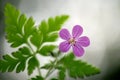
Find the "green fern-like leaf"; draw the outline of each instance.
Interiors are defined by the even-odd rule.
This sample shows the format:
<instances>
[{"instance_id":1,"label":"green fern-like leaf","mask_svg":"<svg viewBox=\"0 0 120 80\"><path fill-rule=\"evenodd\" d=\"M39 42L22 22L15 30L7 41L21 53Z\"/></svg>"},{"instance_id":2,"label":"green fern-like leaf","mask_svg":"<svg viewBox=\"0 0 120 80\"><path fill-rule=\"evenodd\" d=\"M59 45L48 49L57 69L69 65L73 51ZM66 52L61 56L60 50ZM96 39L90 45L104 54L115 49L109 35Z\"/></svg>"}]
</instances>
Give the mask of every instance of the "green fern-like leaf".
<instances>
[{"instance_id":1,"label":"green fern-like leaf","mask_svg":"<svg viewBox=\"0 0 120 80\"><path fill-rule=\"evenodd\" d=\"M31 53L27 47L22 47L24 48L21 48L17 51L12 53L12 55L7 55L9 54L4 55L2 60L0 60L0 71L3 72L11 72L15 69L17 73L21 72L22 70L23 72L26 67L26 64L27 60L29 57L30 55L31 57Z\"/></svg>"},{"instance_id":2,"label":"green fern-like leaf","mask_svg":"<svg viewBox=\"0 0 120 80\"><path fill-rule=\"evenodd\" d=\"M43 42L51 42L55 41L58 37L58 33L54 33L59 30L65 22L69 17L68 15L60 15L62 16L57 16L53 18L52 17L48 19L48 21L43 20L40 25L39 28L40 31L42 31L44 39L43 38Z\"/></svg>"},{"instance_id":3,"label":"green fern-like leaf","mask_svg":"<svg viewBox=\"0 0 120 80\"><path fill-rule=\"evenodd\" d=\"M39 28L40 29L36 29L34 21L31 17L27 19L25 15L20 13L20 11L18 10L13 6L9 4L7 4L5 8L4 15L5 13L5 17L6 31L6 37L9 43L11 43L11 46L14 47L18 47L22 45L27 43L28 42L28 38L31 36L32 36L30 40L32 44L36 46L37 48L41 48L40 47L43 42L51 42L55 41L58 37L58 33L55 31L58 31L68 18L70 16L66 15L57 16L53 18L52 17L50 18L46 21L43 20L40 25Z\"/></svg>"},{"instance_id":4,"label":"green fern-like leaf","mask_svg":"<svg viewBox=\"0 0 120 80\"><path fill-rule=\"evenodd\" d=\"M9 72L13 71L14 68L16 68L16 72L18 73L19 72L24 71L25 68L27 64L26 62L28 59L28 73L29 75L32 74L32 73L35 68L35 66L38 66L38 62L34 57L35 55L30 55L33 54L35 53L30 50L29 48L32 48L30 46L30 42L27 40L30 38L31 43L36 46L39 47L42 41L42 39L40 31L36 29L36 27L34 25L34 21L32 17L31 17L27 19L27 17L23 14L19 13L21 12L15 8L15 7L8 3L7 5L6 3L4 14L5 14L5 18L6 32L6 38L11 45L12 47L17 48L15 47L19 47L24 44L25 44L28 46L23 48L20 48L18 51L14 52L13 52L12 56L8 55L5 55L3 59L2 61L1 59L1 63L4 65L0 65L1 68L0 68L2 72L11 71ZM25 52L28 55L24 55ZM34 63L36 64L33 64L33 62L34 60L35 61ZM31 51L31 53L31 54L29 54L30 52ZM27 51L29 50L29 52ZM28 47L30 47L28 48L27 47ZM4 67L5 66L7 67Z\"/></svg>"},{"instance_id":5,"label":"green fern-like leaf","mask_svg":"<svg viewBox=\"0 0 120 80\"><path fill-rule=\"evenodd\" d=\"M32 35L31 39L30 40L32 44L38 48L42 45L43 36L42 32L41 32L36 29Z\"/></svg>"},{"instance_id":6,"label":"green fern-like leaf","mask_svg":"<svg viewBox=\"0 0 120 80\"><path fill-rule=\"evenodd\" d=\"M69 17L68 15L60 15L62 16L57 16L53 18L51 16L47 21L43 20L39 26L39 32L40 30L43 34L42 33L43 39L43 43L46 42L51 42L55 41L58 37L58 30L60 30L62 26ZM51 52L52 52L53 48L52 44L51 46L43 46L38 52L42 55L46 56L47 55Z\"/></svg>"},{"instance_id":7,"label":"green fern-like leaf","mask_svg":"<svg viewBox=\"0 0 120 80\"><path fill-rule=\"evenodd\" d=\"M28 62L28 69L27 67L28 71L28 75L31 75L33 73L34 69L38 67L39 65L39 63L35 56L34 56L30 58Z\"/></svg>"},{"instance_id":8,"label":"green fern-like leaf","mask_svg":"<svg viewBox=\"0 0 120 80\"><path fill-rule=\"evenodd\" d=\"M31 16L28 20L24 14L20 14L20 11L15 8L13 8L15 7L9 4L6 4L5 11L4 10L5 18L6 32L6 37L9 43L11 43L12 48L13 47L17 47L21 45L26 43L28 39L29 36L35 31L34 22Z\"/></svg>"},{"instance_id":9,"label":"green fern-like leaf","mask_svg":"<svg viewBox=\"0 0 120 80\"><path fill-rule=\"evenodd\" d=\"M49 79L52 80L59 80L56 78L51 78L53 79Z\"/></svg>"},{"instance_id":10,"label":"green fern-like leaf","mask_svg":"<svg viewBox=\"0 0 120 80\"><path fill-rule=\"evenodd\" d=\"M62 75L66 73L63 71L64 69L66 70L70 77L77 78L84 78L85 76L89 76L94 75L100 73L100 70L93 66L89 64L87 64L87 63L80 60L75 60L73 53L70 54L66 56L60 60L60 64L63 66L63 70L61 69L60 70L60 71L62 74L61 76L59 72L59 77L60 75L59 79L60 79L64 77L64 76Z\"/></svg>"},{"instance_id":11,"label":"green fern-like leaf","mask_svg":"<svg viewBox=\"0 0 120 80\"><path fill-rule=\"evenodd\" d=\"M60 80L65 80L66 71L65 68L61 67L60 69L59 67L58 78Z\"/></svg>"},{"instance_id":12,"label":"green fern-like leaf","mask_svg":"<svg viewBox=\"0 0 120 80\"><path fill-rule=\"evenodd\" d=\"M31 78L30 80L44 80L44 78L40 76L36 76L35 78Z\"/></svg>"},{"instance_id":13,"label":"green fern-like leaf","mask_svg":"<svg viewBox=\"0 0 120 80\"><path fill-rule=\"evenodd\" d=\"M45 56L49 56L50 54L56 47L55 45L46 45L42 47L39 52L40 54Z\"/></svg>"}]
</instances>

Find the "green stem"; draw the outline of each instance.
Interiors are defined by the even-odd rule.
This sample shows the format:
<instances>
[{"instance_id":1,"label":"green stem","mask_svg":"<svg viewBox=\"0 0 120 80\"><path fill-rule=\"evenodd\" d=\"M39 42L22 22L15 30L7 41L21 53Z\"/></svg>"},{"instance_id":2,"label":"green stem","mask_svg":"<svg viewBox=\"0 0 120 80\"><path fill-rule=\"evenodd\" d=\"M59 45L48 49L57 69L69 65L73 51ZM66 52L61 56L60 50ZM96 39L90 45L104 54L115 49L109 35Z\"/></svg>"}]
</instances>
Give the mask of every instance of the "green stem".
<instances>
[{"instance_id":1,"label":"green stem","mask_svg":"<svg viewBox=\"0 0 120 80\"><path fill-rule=\"evenodd\" d=\"M30 49L31 49L34 54L35 52L30 44L28 42L25 44L27 44Z\"/></svg>"},{"instance_id":2,"label":"green stem","mask_svg":"<svg viewBox=\"0 0 120 80\"><path fill-rule=\"evenodd\" d=\"M32 47L29 43L28 41L27 43L26 43L31 50L32 50L33 54L31 55L35 55L36 53ZM38 64L37 68L39 76L41 76L41 72Z\"/></svg>"},{"instance_id":3,"label":"green stem","mask_svg":"<svg viewBox=\"0 0 120 80\"><path fill-rule=\"evenodd\" d=\"M45 77L45 79L49 76L51 71L53 67L51 67L47 73Z\"/></svg>"},{"instance_id":4,"label":"green stem","mask_svg":"<svg viewBox=\"0 0 120 80\"><path fill-rule=\"evenodd\" d=\"M58 61L57 56L55 56L55 60L53 61L53 65L48 71L45 77L45 79L51 75L49 74L52 74L55 70L55 66L58 65ZM60 55L60 51L58 51L58 54L60 57L59 53Z\"/></svg>"},{"instance_id":5,"label":"green stem","mask_svg":"<svg viewBox=\"0 0 120 80\"><path fill-rule=\"evenodd\" d=\"M39 66L37 66L37 68L39 76L41 76L41 72Z\"/></svg>"},{"instance_id":6,"label":"green stem","mask_svg":"<svg viewBox=\"0 0 120 80\"><path fill-rule=\"evenodd\" d=\"M52 69L49 73L48 76L54 72L55 70L56 69Z\"/></svg>"},{"instance_id":7,"label":"green stem","mask_svg":"<svg viewBox=\"0 0 120 80\"><path fill-rule=\"evenodd\" d=\"M57 58L56 58L53 63L53 65L48 71L45 77L45 79L56 70L54 68L57 64L56 65L57 61Z\"/></svg>"}]
</instances>

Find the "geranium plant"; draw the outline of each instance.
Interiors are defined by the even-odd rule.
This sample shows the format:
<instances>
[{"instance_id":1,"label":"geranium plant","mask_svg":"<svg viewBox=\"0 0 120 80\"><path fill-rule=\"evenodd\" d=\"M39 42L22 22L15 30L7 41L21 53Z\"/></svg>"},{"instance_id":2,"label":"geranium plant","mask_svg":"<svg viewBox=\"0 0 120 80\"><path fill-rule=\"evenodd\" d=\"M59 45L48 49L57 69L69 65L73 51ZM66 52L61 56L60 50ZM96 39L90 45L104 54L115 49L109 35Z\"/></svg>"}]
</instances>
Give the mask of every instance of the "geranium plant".
<instances>
[{"instance_id":1,"label":"geranium plant","mask_svg":"<svg viewBox=\"0 0 120 80\"><path fill-rule=\"evenodd\" d=\"M83 28L79 25L76 25L73 27L72 34L71 36L69 32L67 29L61 29L62 26L69 17L68 15L63 15L52 17L51 16L48 20L44 20L39 23L41 24L37 26L36 27L35 22L32 17L28 18L27 18L25 14L23 14L17 9L15 7L8 3L9 4L6 4L4 12L5 18L5 23L6 29L5 27L6 36L6 40L10 43L12 48L16 48L18 50L11 53L12 54L7 54L3 55L1 60L0 61L0 72L9 72L16 71L16 73L18 73L22 72L27 69L27 72L29 76L30 76L36 68L38 71L38 75L28 80L65 80L66 78L66 76L77 79L78 78L83 78L86 76L94 75L100 73L100 70L97 68L89 64L88 63L76 58L77 57L82 57L84 51L83 47L85 47L89 46L90 42L89 38L85 36L81 37L79 37L82 33L83 32ZM43 66L40 65L40 59L38 59L37 55L41 55L45 57L51 56L54 59L51 59L48 63ZM66 41L60 43L59 45L51 44L46 44L46 45L43 43L50 42L55 42L58 37L60 37ZM44 69L48 71L46 74L47 75L43 75L42 69ZM52 73L53 75L56 70L58 75L49 77ZM73 52L66 52L70 49L71 45L73 49Z\"/></svg>"}]
</instances>

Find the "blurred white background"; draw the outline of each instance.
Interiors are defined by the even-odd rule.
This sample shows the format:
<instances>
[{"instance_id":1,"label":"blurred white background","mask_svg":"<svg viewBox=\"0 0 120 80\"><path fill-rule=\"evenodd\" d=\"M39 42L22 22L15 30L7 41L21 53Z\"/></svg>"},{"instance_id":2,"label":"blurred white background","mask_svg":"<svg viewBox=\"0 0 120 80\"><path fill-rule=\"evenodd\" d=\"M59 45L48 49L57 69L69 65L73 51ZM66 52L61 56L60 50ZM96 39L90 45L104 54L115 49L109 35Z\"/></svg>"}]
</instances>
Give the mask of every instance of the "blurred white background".
<instances>
[{"instance_id":1,"label":"blurred white background","mask_svg":"<svg viewBox=\"0 0 120 80\"><path fill-rule=\"evenodd\" d=\"M41 20L46 19L46 21L49 17L53 17L57 15L66 14L70 16L69 20L67 21L63 27L68 29L71 31L73 26L77 24L81 25L84 29L83 35L85 35L89 37L91 41L91 45L89 47L85 48L85 52L86 51L84 56L79 58L81 59L88 62L88 63L92 64L101 69L101 73L97 75L83 79L84 80L115 80L116 76L117 78L119 73L120 74L120 30L120 0L20 0L14 1L16 0L10 1L11 0L7 0L5 1L0 1L4 3L3 4L1 3L3 6L6 2L10 2L14 5L29 17L32 16L36 22L36 26L37 25L39 24ZM15 72L9 73L0 74L2 76L1 79L8 80L26 80L30 77L27 76L26 70L25 72L17 74ZM0 52L7 53L14 51L14 49L11 49L9 44L5 41L4 36L2 36L2 31L4 34L4 31L0 30L1 32L1 40L0 44L2 45L0 50L2 50ZM40 56L40 60L42 59L43 63L47 62L48 59L46 60L42 58ZM37 70L34 74L35 75L37 74ZM3 22L1 19L1 24L3 24ZM70 80L75 80L73 79L67 79ZM1 27L0 25L1 29L4 29ZM60 41L61 40L57 41L60 42Z\"/></svg>"}]
</instances>

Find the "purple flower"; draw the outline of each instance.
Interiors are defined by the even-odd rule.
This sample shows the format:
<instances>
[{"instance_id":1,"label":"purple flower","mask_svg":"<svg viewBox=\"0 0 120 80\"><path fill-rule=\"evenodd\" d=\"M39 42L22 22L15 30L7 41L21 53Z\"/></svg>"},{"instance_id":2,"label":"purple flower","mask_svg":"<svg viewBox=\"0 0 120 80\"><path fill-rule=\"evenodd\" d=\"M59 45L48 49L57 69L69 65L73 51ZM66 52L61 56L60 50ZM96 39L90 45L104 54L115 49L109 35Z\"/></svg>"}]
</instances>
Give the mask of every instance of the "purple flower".
<instances>
[{"instance_id":1,"label":"purple flower","mask_svg":"<svg viewBox=\"0 0 120 80\"><path fill-rule=\"evenodd\" d=\"M59 33L60 37L66 41L60 43L59 48L60 51L63 52L67 52L70 48L72 45L73 52L75 56L79 57L83 55L84 54L84 50L83 47L85 47L89 46L90 42L89 38L86 36L79 37L82 33L83 32L83 28L79 25L75 25L72 30L72 35L70 35L69 31L66 29L62 29Z\"/></svg>"}]
</instances>

